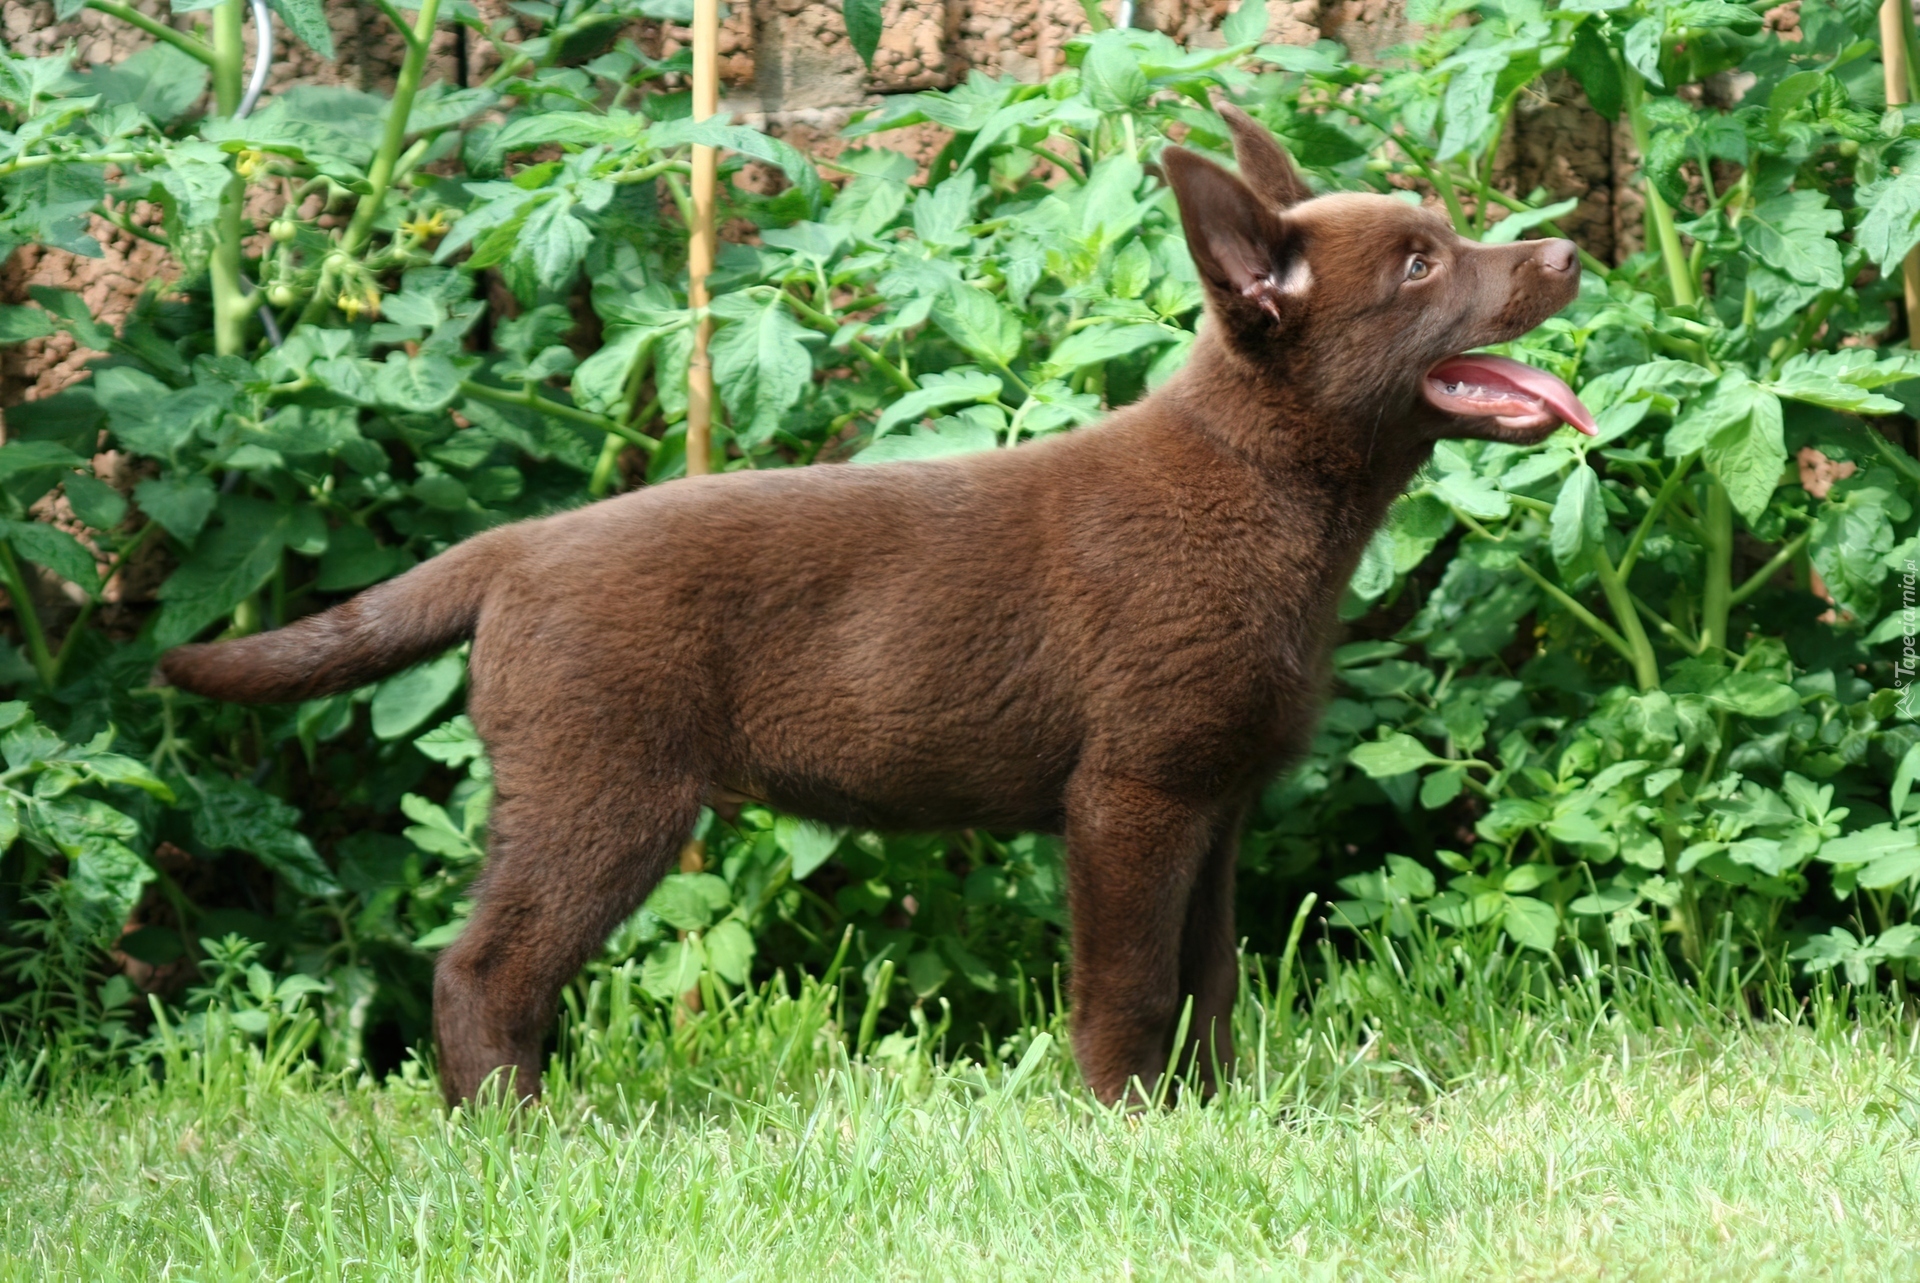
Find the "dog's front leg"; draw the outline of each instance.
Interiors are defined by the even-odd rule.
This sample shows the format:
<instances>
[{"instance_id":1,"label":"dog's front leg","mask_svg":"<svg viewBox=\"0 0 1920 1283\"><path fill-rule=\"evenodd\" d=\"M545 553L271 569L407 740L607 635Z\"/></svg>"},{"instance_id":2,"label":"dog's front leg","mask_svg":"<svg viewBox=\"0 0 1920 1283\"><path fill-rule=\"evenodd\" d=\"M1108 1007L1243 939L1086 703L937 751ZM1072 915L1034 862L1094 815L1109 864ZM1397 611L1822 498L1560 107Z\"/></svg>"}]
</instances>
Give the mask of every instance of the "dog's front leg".
<instances>
[{"instance_id":1,"label":"dog's front leg","mask_svg":"<svg viewBox=\"0 0 1920 1283\"><path fill-rule=\"evenodd\" d=\"M1150 1101L1168 1062L1181 1000L1182 932L1194 883L1204 864L1215 828L1207 809L1136 779L1082 768L1069 787L1067 813L1068 874L1073 943L1072 998L1075 1054L1088 1086L1103 1103L1113 1104L1133 1090L1135 1102Z\"/></svg>"}]
</instances>

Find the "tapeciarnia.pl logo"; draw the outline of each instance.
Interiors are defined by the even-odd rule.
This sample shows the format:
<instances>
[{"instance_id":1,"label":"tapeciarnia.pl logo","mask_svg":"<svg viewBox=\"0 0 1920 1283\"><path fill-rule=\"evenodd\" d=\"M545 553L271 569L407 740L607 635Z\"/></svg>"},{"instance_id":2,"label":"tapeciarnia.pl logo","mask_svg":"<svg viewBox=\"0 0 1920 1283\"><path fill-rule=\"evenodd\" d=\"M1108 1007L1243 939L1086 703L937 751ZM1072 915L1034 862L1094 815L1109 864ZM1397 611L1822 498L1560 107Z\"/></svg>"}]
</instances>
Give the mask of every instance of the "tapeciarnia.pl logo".
<instances>
[{"instance_id":1,"label":"tapeciarnia.pl logo","mask_svg":"<svg viewBox=\"0 0 1920 1283\"><path fill-rule=\"evenodd\" d=\"M1910 558L1905 564L1902 579L1902 650L1894 671L1894 689L1900 693L1896 712L1907 720L1916 719L1917 711L1914 702L1916 663L1916 633L1920 633L1920 609L1916 603L1916 562Z\"/></svg>"}]
</instances>

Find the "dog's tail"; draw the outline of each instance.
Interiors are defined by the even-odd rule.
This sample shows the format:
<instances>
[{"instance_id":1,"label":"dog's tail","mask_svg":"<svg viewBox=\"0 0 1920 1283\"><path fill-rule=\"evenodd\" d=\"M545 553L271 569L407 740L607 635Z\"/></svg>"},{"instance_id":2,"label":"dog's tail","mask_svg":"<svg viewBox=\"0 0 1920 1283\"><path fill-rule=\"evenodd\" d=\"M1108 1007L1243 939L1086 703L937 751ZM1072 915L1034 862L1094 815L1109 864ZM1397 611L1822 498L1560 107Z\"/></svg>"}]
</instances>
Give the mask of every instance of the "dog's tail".
<instances>
[{"instance_id":1,"label":"dog's tail","mask_svg":"<svg viewBox=\"0 0 1920 1283\"><path fill-rule=\"evenodd\" d=\"M195 693L241 703L293 702L352 690L436 654L473 635L488 586L512 553L512 537L504 530L480 535L335 607L267 633L207 644L184 645L166 652L159 661L156 678Z\"/></svg>"}]
</instances>

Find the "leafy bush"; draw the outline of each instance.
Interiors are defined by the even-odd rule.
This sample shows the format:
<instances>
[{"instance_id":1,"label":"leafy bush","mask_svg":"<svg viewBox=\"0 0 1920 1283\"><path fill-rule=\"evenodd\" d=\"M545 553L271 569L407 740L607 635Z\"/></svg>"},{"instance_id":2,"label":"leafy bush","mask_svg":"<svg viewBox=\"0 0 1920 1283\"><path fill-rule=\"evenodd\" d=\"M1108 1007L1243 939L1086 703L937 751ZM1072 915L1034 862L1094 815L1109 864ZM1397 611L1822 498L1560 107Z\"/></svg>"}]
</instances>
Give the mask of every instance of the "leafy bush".
<instances>
[{"instance_id":1,"label":"leafy bush","mask_svg":"<svg viewBox=\"0 0 1920 1283\"><path fill-rule=\"evenodd\" d=\"M1777 966L1787 946L1859 983L1920 956L1912 925L1919 746L1884 646L1907 635L1918 466L1889 434L1920 360L1888 344L1898 262L1920 237L1920 111L1881 108L1871 5L1802 0L1801 41L1764 31L1758 6L1585 2L1421 5L1427 35L1385 71L1349 63L1338 46L1259 46L1266 10L1251 0L1200 50L1142 30L1104 30L1070 44L1070 68L1042 85L988 80L892 99L825 166L743 126L689 120L685 66L611 37L644 3L553 8L481 86L422 85L437 0L402 28L408 54L392 99L303 85L241 118L238 0L218 0L208 37L172 36L115 68L0 57L0 231L83 255L91 216L165 245L178 277L152 284L116 334L69 293L0 312L0 338L57 332L106 354L64 393L8 411L0 573L21 641L2 661L1 902L14 943L12 1017L26 1037L67 1019L119 1046L127 976L70 982L71 1001L35 998L76 945L116 946L109 961L162 989L201 951L230 932L261 945L206 948L219 986L266 964L325 984L314 1034L329 1062L350 1065L424 1036L428 962L460 924L491 784L470 724L450 716L465 667L452 655L357 694L252 711L151 688L145 676L162 648L276 626L485 528L684 473L689 311L683 269L689 146L726 148L713 310L723 468L854 465L1005 446L1071 428L1148 391L1180 365L1202 298L1168 196L1149 169L1169 136L1224 151L1226 93L1274 128L1322 188L1441 199L1464 235L1507 240L1564 217L1571 204L1503 192L1493 162L1515 102L1547 73L1569 72L1647 155L1648 248L1618 267L1588 261L1582 296L1512 353L1568 376L1600 417L1593 441L1558 435L1540 450L1449 442L1398 506L1352 583L1341 682L1315 751L1267 791L1243 854L1243 905L1254 948L1271 949L1301 889L1347 873L1336 920L1450 931L1551 951L1571 936ZM673 875L611 944L602 969L633 965L661 1000L696 988L718 1003L771 968L852 966L866 991L863 1043L886 1004L961 1029L1012 1027L1035 982L1053 983L1064 911L1057 843L1035 835L842 833L752 808L702 821L706 868ZM952 135L917 185L913 162L866 139L930 122ZM1853 467L1823 495L1782 482L1807 445ZM294 30L324 43L316 0L281 0Z\"/></svg>"}]
</instances>

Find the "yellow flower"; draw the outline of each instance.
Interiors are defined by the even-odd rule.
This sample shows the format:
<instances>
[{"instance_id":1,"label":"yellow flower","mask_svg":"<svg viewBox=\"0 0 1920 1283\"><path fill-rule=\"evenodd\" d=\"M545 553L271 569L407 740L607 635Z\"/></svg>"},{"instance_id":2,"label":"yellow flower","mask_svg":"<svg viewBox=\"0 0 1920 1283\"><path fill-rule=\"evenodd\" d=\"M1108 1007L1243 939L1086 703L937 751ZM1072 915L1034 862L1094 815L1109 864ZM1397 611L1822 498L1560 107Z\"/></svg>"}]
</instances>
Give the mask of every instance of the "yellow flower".
<instances>
[{"instance_id":1,"label":"yellow flower","mask_svg":"<svg viewBox=\"0 0 1920 1283\"><path fill-rule=\"evenodd\" d=\"M336 306L347 318L350 323L356 321L363 313L370 319L377 319L379 315L379 293L375 287L368 285L358 294L348 291L343 291L336 300Z\"/></svg>"},{"instance_id":2,"label":"yellow flower","mask_svg":"<svg viewBox=\"0 0 1920 1283\"><path fill-rule=\"evenodd\" d=\"M236 170L243 179L250 179L264 166L268 159L268 154L262 151L253 149L244 149L237 154Z\"/></svg>"},{"instance_id":3,"label":"yellow flower","mask_svg":"<svg viewBox=\"0 0 1920 1283\"><path fill-rule=\"evenodd\" d=\"M404 221L399 225L402 231L422 241L430 240L443 234L449 229L450 223L444 210L436 209L431 214L420 216L411 220Z\"/></svg>"}]
</instances>

